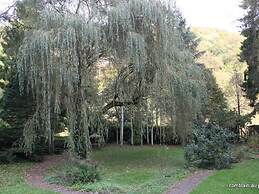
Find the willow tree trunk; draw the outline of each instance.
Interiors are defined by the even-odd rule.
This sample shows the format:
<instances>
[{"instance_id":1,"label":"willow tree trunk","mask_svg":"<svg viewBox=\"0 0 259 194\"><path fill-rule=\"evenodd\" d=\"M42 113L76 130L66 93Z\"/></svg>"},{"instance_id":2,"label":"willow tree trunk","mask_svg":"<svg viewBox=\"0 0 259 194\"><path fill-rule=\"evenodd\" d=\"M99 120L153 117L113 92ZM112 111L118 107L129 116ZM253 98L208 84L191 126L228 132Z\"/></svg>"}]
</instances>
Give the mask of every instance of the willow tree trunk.
<instances>
[{"instance_id":1,"label":"willow tree trunk","mask_svg":"<svg viewBox=\"0 0 259 194\"><path fill-rule=\"evenodd\" d=\"M51 124L51 128L49 136L50 140L49 138L49 153L52 153L50 154L54 153L55 150L54 137L55 134L54 134L56 127L54 124ZM55 119L53 117L50 119ZM52 123L54 123L53 121Z\"/></svg>"},{"instance_id":2,"label":"willow tree trunk","mask_svg":"<svg viewBox=\"0 0 259 194\"><path fill-rule=\"evenodd\" d=\"M122 105L121 110L121 121L120 136L120 145L122 146L123 145L123 141L124 127L124 108Z\"/></svg>"},{"instance_id":3,"label":"willow tree trunk","mask_svg":"<svg viewBox=\"0 0 259 194\"><path fill-rule=\"evenodd\" d=\"M82 42L81 41L79 37L79 32L77 32L76 35L76 53L78 60L78 79L76 91L76 100L75 105L76 115L75 128L73 134L72 133L73 137L74 151L73 149L74 154L75 154L81 158L87 158L89 150L88 149L88 144L89 142L85 134L85 130L83 126L82 127L83 115L83 107L85 102L84 101L83 95L84 90L83 85L83 67L82 50L80 42Z\"/></svg>"},{"instance_id":4,"label":"willow tree trunk","mask_svg":"<svg viewBox=\"0 0 259 194\"><path fill-rule=\"evenodd\" d=\"M54 142L52 130L49 130L48 133L48 151L51 155L54 151Z\"/></svg>"}]
</instances>

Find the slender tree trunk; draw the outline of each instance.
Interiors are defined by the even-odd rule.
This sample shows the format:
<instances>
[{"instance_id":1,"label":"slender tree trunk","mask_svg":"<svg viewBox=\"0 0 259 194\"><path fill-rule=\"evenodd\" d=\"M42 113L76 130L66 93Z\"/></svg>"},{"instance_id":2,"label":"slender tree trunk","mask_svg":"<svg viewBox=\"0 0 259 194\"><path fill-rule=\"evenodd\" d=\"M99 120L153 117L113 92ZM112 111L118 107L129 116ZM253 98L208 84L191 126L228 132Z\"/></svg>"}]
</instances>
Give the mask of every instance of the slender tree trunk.
<instances>
[{"instance_id":1,"label":"slender tree trunk","mask_svg":"<svg viewBox=\"0 0 259 194\"><path fill-rule=\"evenodd\" d=\"M151 132L151 143L152 147L154 144L153 139L154 141L154 127L152 123Z\"/></svg>"},{"instance_id":2,"label":"slender tree trunk","mask_svg":"<svg viewBox=\"0 0 259 194\"><path fill-rule=\"evenodd\" d=\"M53 154L55 150L55 148L54 139L55 141L54 137L55 139L54 134L54 128L52 131L52 140L51 138L52 143L51 150Z\"/></svg>"},{"instance_id":3,"label":"slender tree trunk","mask_svg":"<svg viewBox=\"0 0 259 194\"><path fill-rule=\"evenodd\" d=\"M143 130L142 121L141 124L141 146L143 146Z\"/></svg>"},{"instance_id":4,"label":"slender tree trunk","mask_svg":"<svg viewBox=\"0 0 259 194\"><path fill-rule=\"evenodd\" d=\"M142 114L140 106L140 102L137 107L137 118L136 116L137 120L138 129L140 133L140 144L143 145L143 133L142 118Z\"/></svg>"},{"instance_id":5,"label":"slender tree trunk","mask_svg":"<svg viewBox=\"0 0 259 194\"><path fill-rule=\"evenodd\" d=\"M133 124L133 115L131 115L131 145L134 145L134 137Z\"/></svg>"},{"instance_id":6,"label":"slender tree trunk","mask_svg":"<svg viewBox=\"0 0 259 194\"><path fill-rule=\"evenodd\" d=\"M52 120L50 136L51 140L50 138L49 153L54 153L55 149L54 140L54 133L57 126L56 125L56 119L55 121L56 117L55 119L54 114L53 112L51 119Z\"/></svg>"},{"instance_id":7,"label":"slender tree trunk","mask_svg":"<svg viewBox=\"0 0 259 194\"><path fill-rule=\"evenodd\" d=\"M165 144L165 127L163 127L163 144Z\"/></svg>"},{"instance_id":8,"label":"slender tree trunk","mask_svg":"<svg viewBox=\"0 0 259 194\"><path fill-rule=\"evenodd\" d=\"M53 129L52 131L51 120L51 114L50 99L50 94L48 94L48 117L47 121L48 125L48 152L51 153L52 153L52 138L53 140L52 136L52 133Z\"/></svg>"},{"instance_id":9,"label":"slender tree trunk","mask_svg":"<svg viewBox=\"0 0 259 194\"><path fill-rule=\"evenodd\" d=\"M146 132L147 140L147 144L149 144L149 133L148 122L147 125Z\"/></svg>"},{"instance_id":10,"label":"slender tree trunk","mask_svg":"<svg viewBox=\"0 0 259 194\"><path fill-rule=\"evenodd\" d=\"M49 110L51 110L50 114L51 126L50 124L51 128L51 136L50 151L49 149L50 153L54 153L55 149L55 136L54 138L55 134L55 129L59 128L58 127L58 120L56 112L55 114L55 109L53 105L52 108L50 107L48 107L52 109ZM52 99L51 103L53 104L56 102ZM55 96L55 95L56 94L52 95Z\"/></svg>"},{"instance_id":11,"label":"slender tree trunk","mask_svg":"<svg viewBox=\"0 0 259 194\"><path fill-rule=\"evenodd\" d=\"M53 151L52 149L53 147L52 144L53 146L52 141L53 141L52 138L53 140L52 135L52 130L49 130L48 133L48 151L50 154L54 152Z\"/></svg>"},{"instance_id":12,"label":"slender tree trunk","mask_svg":"<svg viewBox=\"0 0 259 194\"><path fill-rule=\"evenodd\" d=\"M152 147L154 143L154 119L153 121L154 117L153 113L152 111L151 118L151 143Z\"/></svg>"},{"instance_id":13,"label":"slender tree trunk","mask_svg":"<svg viewBox=\"0 0 259 194\"><path fill-rule=\"evenodd\" d=\"M106 142L108 142L109 138L109 128L107 128L106 131Z\"/></svg>"},{"instance_id":14,"label":"slender tree trunk","mask_svg":"<svg viewBox=\"0 0 259 194\"><path fill-rule=\"evenodd\" d=\"M119 142L119 130L120 130L117 126L116 129L116 143L118 146ZM115 107L115 113L117 114L115 114L117 118L119 124L120 126L120 117L117 107Z\"/></svg>"},{"instance_id":15,"label":"slender tree trunk","mask_svg":"<svg viewBox=\"0 0 259 194\"><path fill-rule=\"evenodd\" d=\"M155 130L156 134L155 132L156 138L158 136L157 132L158 134L158 109L156 106L155 111L155 118L156 132Z\"/></svg>"},{"instance_id":16,"label":"slender tree trunk","mask_svg":"<svg viewBox=\"0 0 259 194\"><path fill-rule=\"evenodd\" d=\"M124 127L124 108L122 105L121 110L121 123L120 138L120 144L122 147L123 143L123 139Z\"/></svg>"},{"instance_id":17,"label":"slender tree trunk","mask_svg":"<svg viewBox=\"0 0 259 194\"><path fill-rule=\"evenodd\" d=\"M159 133L160 145L162 145L162 132L161 119L161 111L159 114L159 119L160 123L159 128Z\"/></svg>"},{"instance_id":18,"label":"slender tree trunk","mask_svg":"<svg viewBox=\"0 0 259 194\"><path fill-rule=\"evenodd\" d=\"M162 145L162 132L161 125L160 123L159 130L159 140L160 138L159 142L160 140L160 145Z\"/></svg>"},{"instance_id":19,"label":"slender tree trunk","mask_svg":"<svg viewBox=\"0 0 259 194\"><path fill-rule=\"evenodd\" d=\"M47 87L46 98L48 106L47 120L48 132L48 149L49 153L53 153L54 152L53 147L54 141L53 137L54 133L53 130L54 132L54 125L53 127L51 120L52 122L52 116L51 99L51 95L52 95L50 91L51 89L50 83L51 81L50 71L48 68L48 74L47 72L46 77L48 80Z\"/></svg>"}]
</instances>

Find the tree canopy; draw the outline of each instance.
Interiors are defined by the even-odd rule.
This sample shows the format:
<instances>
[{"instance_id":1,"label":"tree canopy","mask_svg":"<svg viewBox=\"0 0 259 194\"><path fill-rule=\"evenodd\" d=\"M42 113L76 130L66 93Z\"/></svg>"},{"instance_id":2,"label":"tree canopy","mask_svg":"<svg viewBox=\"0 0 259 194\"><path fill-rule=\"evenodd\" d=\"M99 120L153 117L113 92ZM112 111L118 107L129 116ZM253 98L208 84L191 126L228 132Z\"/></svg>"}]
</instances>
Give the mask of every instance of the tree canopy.
<instances>
[{"instance_id":1,"label":"tree canopy","mask_svg":"<svg viewBox=\"0 0 259 194\"><path fill-rule=\"evenodd\" d=\"M178 10L174 5L159 1L136 0L124 1L90 1L75 1L75 8L65 2L59 7L38 2L40 8L38 19L26 33L18 54L17 67L21 92L31 92L36 104L35 112L25 125L25 147L29 152L33 151L33 145L39 136L44 136L50 141L53 135L53 130L55 123L62 110L65 111L71 135L70 146L74 153L85 158L90 148L89 135L94 129L100 129L104 126L101 121L104 113L115 106L131 106L142 107L146 104L153 104L159 114L160 122L170 123L174 127L180 126L183 131L190 129L193 122L201 112L202 106L206 98L206 86L202 67L195 64L193 51L188 43L187 34L192 35L185 26ZM98 80L96 74L100 62L113 66L116 72L111 83L102 93L98 92Z\"/></svg>"}]
</instances>

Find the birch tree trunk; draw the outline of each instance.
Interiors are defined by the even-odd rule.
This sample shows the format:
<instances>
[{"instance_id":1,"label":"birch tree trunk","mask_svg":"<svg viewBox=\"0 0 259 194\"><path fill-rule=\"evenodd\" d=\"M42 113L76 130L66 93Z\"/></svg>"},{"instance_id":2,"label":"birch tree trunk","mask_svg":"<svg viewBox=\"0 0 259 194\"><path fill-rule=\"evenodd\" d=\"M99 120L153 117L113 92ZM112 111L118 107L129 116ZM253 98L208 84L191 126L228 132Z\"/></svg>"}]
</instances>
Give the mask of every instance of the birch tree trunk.
<instances>
[{"instance_id":1,"label":"birch tree trunk","mask_svg":"<svg viewBox=\"0 0 259 194\"><path fill-rule=\"evenodd\" d=\"M152 147L153 145L154 141L153 143L154 137L154 117L153 112L152 110L151 117L151 143Z\"/></svg>"}]
</instances>

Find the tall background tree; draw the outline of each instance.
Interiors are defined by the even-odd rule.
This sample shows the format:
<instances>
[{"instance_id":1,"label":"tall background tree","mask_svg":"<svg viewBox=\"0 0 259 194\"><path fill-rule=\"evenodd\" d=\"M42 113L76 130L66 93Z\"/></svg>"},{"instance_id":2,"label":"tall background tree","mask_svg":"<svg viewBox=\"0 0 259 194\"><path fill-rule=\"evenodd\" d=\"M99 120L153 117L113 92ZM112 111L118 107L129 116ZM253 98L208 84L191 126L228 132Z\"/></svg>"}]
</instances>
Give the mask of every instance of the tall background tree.
<instances>
[{"instance_id":1,"label":"tall background tree","mask_svg":"<svg viewBox=\"0 0 259 194\"><path fill-rule=\"evenodd\" d=\"M247 96L250 100L251 102L251 106L255 107L256 111L258 111L258 104L259 82L259 75L258 77L259 71L259 4L258 0L244 0L242 3L241 7L246 11L245 16L241 19L242 25L242 35L246 38L243 42L241 49L242 51L241 55L241 59L242 61L246 61L248 65L248 68L245 74L245 79L244 88L246 92Z\"/></svg>"},{"instance_id":2,"label":"tall background tree","mask_svg":"<svg viewBox=\"0 0 259 194\"><path fill-rule=\"evenodd\" d=\"M28 24L28 16L25 11L34 5L24 2L11 5L7 10L0 14L0 20L6 24L1 30L1 45L3 53L0 57L2 64L0 71L1 86L0 86L3 92L3 98L1 98L1 102L0 106L1 110L0 115L2 121L8 124L0 128L1 138L0 143L2 149L6 148L10 148L14 144L18 144L20 138L22 137L24 124L30 114L31 114L33 103L28 95L21 96L19 92L19 87L17 78L16 73L16 67L15 63L16 61L18 50L22 42L24 35L24 33L28 28L24 26Z\"/></svg>"}]
</instances>

